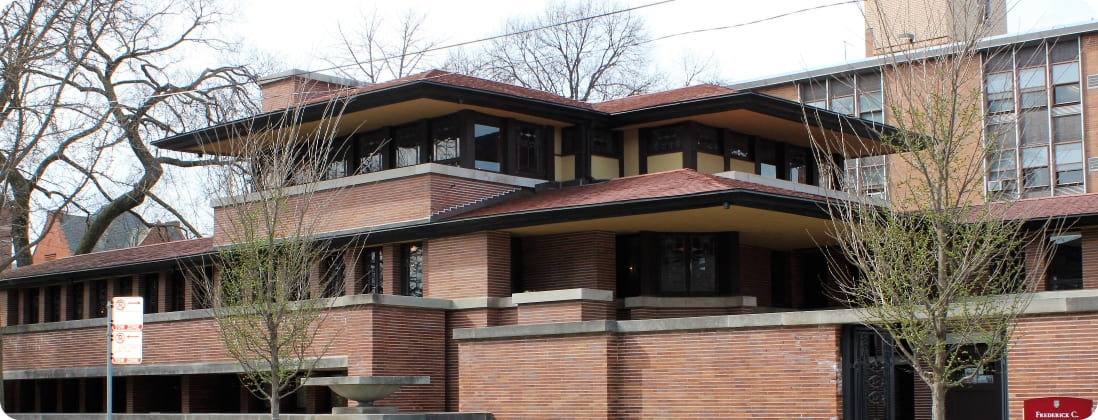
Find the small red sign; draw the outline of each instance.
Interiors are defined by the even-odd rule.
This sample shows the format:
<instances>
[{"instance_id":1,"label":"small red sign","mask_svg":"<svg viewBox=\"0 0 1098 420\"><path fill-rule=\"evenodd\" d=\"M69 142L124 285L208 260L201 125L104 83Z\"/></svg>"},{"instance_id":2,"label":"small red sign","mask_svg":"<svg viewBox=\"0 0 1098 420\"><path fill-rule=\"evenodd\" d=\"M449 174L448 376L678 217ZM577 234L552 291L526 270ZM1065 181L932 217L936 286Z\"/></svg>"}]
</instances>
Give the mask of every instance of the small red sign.
<instances>
[{"instance_id":1,"label":"small red sign","mask_svg":"<svg viewBox=\"0 0 1098 420\"><path fill-rule=\"evenodd\" d=\"M1085 419L1091 416L1093 403L1090 399L1067 397L1048 397L1044 398L1040 398L1024 400L1024 420L1067 419Z\"/></svg>"}]
</instances>

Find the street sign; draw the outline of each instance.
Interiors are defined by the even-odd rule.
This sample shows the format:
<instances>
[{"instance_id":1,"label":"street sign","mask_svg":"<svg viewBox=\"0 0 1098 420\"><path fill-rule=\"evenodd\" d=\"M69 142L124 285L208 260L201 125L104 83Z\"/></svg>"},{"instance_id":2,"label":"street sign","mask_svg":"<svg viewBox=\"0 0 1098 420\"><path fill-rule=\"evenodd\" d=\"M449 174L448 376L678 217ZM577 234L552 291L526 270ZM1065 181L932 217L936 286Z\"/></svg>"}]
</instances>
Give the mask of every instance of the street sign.
<instances>
[{"instance_id":1,"label":"street sign","mask_svg":"<svg viewBox=\"0 0 1098 420\"><path fill-rule=\"evenodd\" d=\"M112 299L111 328L111 364L140 364L142 360L143 305L143 297L116 297Z\"/></svg>"},{"instance_id":2,"label":"street sign","mask_svg":"<svg viewBox=\"0 0 1098 420\"><path fill-rule=\"evenodd\" d=\"M128 330L124 331L114 331L112 334L112 363L121 365L128 364L141 364L142 358L142 332L139 330Z\"/></svg>"}]
</instances>

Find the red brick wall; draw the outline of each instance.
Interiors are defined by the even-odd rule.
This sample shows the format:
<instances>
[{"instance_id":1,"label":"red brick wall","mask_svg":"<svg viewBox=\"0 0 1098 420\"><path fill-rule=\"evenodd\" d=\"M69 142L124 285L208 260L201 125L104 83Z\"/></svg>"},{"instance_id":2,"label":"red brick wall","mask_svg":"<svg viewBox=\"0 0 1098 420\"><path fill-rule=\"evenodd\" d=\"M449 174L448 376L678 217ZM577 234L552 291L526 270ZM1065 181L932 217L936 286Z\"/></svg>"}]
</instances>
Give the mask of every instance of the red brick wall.
<instances>
[{"instance_id":1,"label":"red brick wall","mask_svg":"<svg viewBox=\"0 0 1098 420\"><path fill-rule=\"evenodd\" d=\"M348 375L431 375L431 384L406 387L377 404L397 406L404 411L440 411L444 409L444 393L446 378L444 369L445 311L380 305L334 309L327 318L317 343L331 343L326 356L348 356ZM103 327L4 335L4 369L13 370L103 366L103 352L86 350L102 348ZM144 364L215 362L231 361L217 335L217 328L212 318L180 321L146 323L144 331Z\"/></svg>"},{"instance_id":2,"label":"red brick wall","mask_svg":"<svg viewBox=\"0 0 1098 420\"><path fill-rule=\"evenodd\" d=\"M477 297L510 297L511 287L510 258L510 235L504 232L479 232L471 234L430 240L425 259L425 277L430 285L429 292L425 297L451 299Z\"/></svg>"},{"instance_id":3,"label":"red brick wall","mask_svg":"<svg viewBox=\"0 0 1098 420\"><path fill-rule=\"evenodd\" d=\"M610 335L606 334L466 341L459 342L461 375L460 406L461 411L491 411L497 419L540 418L549 413L560 418L752 418L834 418L841 413L839 327L780 328Z\"/></svg>"},{"instance_id":4,"label":"red brick wall","mask_svg":"<svg viewBox=\"0 0 1098 420\"><path fill-rule=\"evenodd\" d=\"M458 342L452 338L452 331L456 328L486 327L494 325L492 321L493 315L492 310L486 308L455 311L449 311L446 315L446 380L446 386L445 411L457 411L459 404L459 387L460 381L458 364L460 359Z\"/></svg>"},{"instance_id":5,"label":"red brick wall","mask_svg":"<svg viewBox=\"0 0 1098 420\"><path fill-rule=\"evenodd\" d=\"M527 291L538 291L577 288L589 288L607 290L614 290L616 285L616 250L615 234L611 232L592 231L523 238L523 249L524 285Z\"/></svg>"},{"instance_id":6,"label":"red brick wall","mask_svg":"<svg viewBox=\"0 0 1098 420\"><path fill-rule=\"evenodd\" d=\"M1086 88L1086 80L1083 80L1082 101L1084 105L1082 118L1086 135L1084 141L1084 148L1087 152L1087 157L1098 156L1098 136L1093 134L1098 132L1098 118L1096 114L1098 110L1098 90ZM1080 64L1083 76L1098 74L1098 34L1090 33L1080 37L1081 51ZM1093 192L1098 191L1098 172L1086 171L1086 177L1087 192Z\"/></svg>"},{"instance_id":7,"label":"red brick wall","mask_svg":"<svg viewBox=\"0 0 1098 420\"><path fill-rule=\"evenodd\" d=\"M771 274L770 251L766 249L748 246L741 246L739 258L740 263L740 294L746 296L753 296L757 298L757 305L761 307L771 306Z\"/></svg>"},{"instance_id":8,"label":"red brick wall","mask_svg":"<svg viewBox=\"0 0 1098 420\"><path fill-rule=\"evenodd\" d=\"M1083 287L1086 289L1098 289L1098 228L1087 228L1082 230L1081 245L1082 249L1083 273Z\"/></svg>"},{"instance_id":9,"label":"red brick wall","mask_svg":"<svg viewBox=\"0 0 1098 420\"><path fill-rule=\"evenodd\" d=\"M315 227L310 234L351 229L428 217L433 213L449 207L470 202L514 189L516 187L505 185L435 174L426 174L372 183L365 183L341 188L318 191L308 194L308 208L303 208L300 196L289 200L286 212L293 215L305 214L299 218ZM231 218L238 217L240 211L248 211L232 206L215 208L215 234L217 246L233 241ZM285 220L294 226L281 226L283 231L297 226L297 216Z\"/></svg>"},{"instance_id":10,"label":"red brick wall","mask_svg":"<svg viewBox=\"0 0 1098 420\"><path fill-rule=\"evenodd\" d=\"M459 410L464 411L489 411L498 420L523 418L609 418L611 401L608 392L610 371L608 361L613 341L612 335L583 335L503 340L459 342L461 383Z\"/></svg>"},{"instance_id":11,"label":"red brick wall","mask_svg":"<svg viewBox=\"0 0 1098 420\"><path fill-rule=\"evenodd\" d=\"M517 324L534 324L558 322L572 322L581 321L615 319L615 302L575 300L570 301L523 304L517 307Z\"/></svg>"},{"instance_id":12,"label":"red brick wall","mask_svg":"<svg viewBox=\"0 0 1098 420\"><path fill-rule=\"evenodd\" d=\"M1009 397L1010 418L1021 418L1023 400L1031 398L1054 396L1068 396L1098 400L1098 348L1094 344L1098 339L1098 313L1074 315L1054 315L1024 318L1017 325L1012 347L1008 353Z\"/></svg>"},{"instance_id":13,"label":"red brick wall","mask_svg":"<svg viewBox=\"0 0 1098 420\"><path fill-rule=\"evenodd\" d=\"M841 413L839 327L821 327L750 329L620 335L616 362L613 366L614 376L612 415L617 418L794 418L835 418Z\"/></svg>"}]
</instances>

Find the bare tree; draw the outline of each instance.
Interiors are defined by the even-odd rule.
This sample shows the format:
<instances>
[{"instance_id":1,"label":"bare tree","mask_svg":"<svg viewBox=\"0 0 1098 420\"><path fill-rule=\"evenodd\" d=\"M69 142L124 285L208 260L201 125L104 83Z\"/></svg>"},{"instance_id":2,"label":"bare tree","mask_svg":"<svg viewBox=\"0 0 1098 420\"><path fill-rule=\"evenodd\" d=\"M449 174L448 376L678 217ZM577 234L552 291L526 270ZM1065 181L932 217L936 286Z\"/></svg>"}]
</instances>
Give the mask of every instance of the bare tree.
<instances>
[{"instance_id":1,"label":"bare tree","mask_svg":"<svg viewBox=\"0 0 1098 420\"><path fill-rule=\"evenodd\" d=\"M863 322L894 342L895 355L910 362L911 369L931 389L933 419L945 419L947 390L967 385L991 368L1007 351L1016 321L1029 303L1050 251L1043 234L1059 228L1051 223L1031 231L1019 220L1010 219L1007 212L1016 196L985 197L985 160L996 154L1000 138L1009 134L985 129L981 72L985 56L997 53L979 48L988 22L980 20L932 51L890 48L881 71L884 77L885 121L897 128L882 135L882 145L851 146L840 138L814 135L817 160L826 162L836 155L887 155L890 178L888 199L851 199L830 203L835 248L843 252L831 253L830 268L838 283L834 296L861 310ZM847 167L846 190L859 190L858 167ZM953 17L966 13L962 2L945 2ZM820 112L806 107L807 119L823 118Z\"/></svg>"},{"instance_id":2,"label":"bare tree","mask_svg":"<svg viewBox=\"0 0 1098 420\"><path fill-rule=\"evenodd\" d=\"M426 61L430 50L438 45L440 41L425 35L427 15L409 8L399 16L392 27L375 9L368 13L362 13L359 22L345 29L343 23L338 26L339 41L343 54L334 59L326 59L331 63L345 76L362 80L371 84L399 78L424 70L429 66Z\"/></svg>"},{"instance_id":3,"label":"bare tree","mask_svg":"<svg viewBox=\"0 0 1098 420\"><path fill-rule=\"evenodd\" d=\"M616 10L615 4L602 2L548 3L542 15L528 19L512 19L504 27L504 32L511 35L494 40L481 53L486 62L484 75L491 79L549 92L580 101L598 101L618 98L647 91L658 81L658 74L651 70L646 43L649 39L642 18L631 12L610 13Z\"/></svg>"},{"instance_id":4,"label":"bare tree","mask_svg":"<svg viewBox=\"0 0 1098 420\"><path fill-rule=\"evenodd\" d=\"M15 256L0 258L0 268L17 261L22 265L31 263L30 250L42 237L33 231L33 219L49 212L75 211L89 215L89 224L74 253L89 253L114 219L143 205L147 201L180 218L195 234L197 229L152 191L168 167L186 168L214 164L212 159L186 159L171 155L159 155L148 146L148 141L253 111L244 84L253 78L243 66L223 66L190 73L183 65L186 54L230 50L231 45L204 36L220 18L219 12L206 0L155 1L115 0L18 0L7 5L0 16L0 160L3 200L10 200L13 213L11 224Z\"/></svg>"},{"instance_id":5,"label":"bare tree","mask_svg":"<svg viewBox=\"0 0 1098 420\"><path fill-rule=\"evenodd\" d=\"M345 290L342 266L319 264L326 256L338 255L337 261L342 261L342 254L331 254L329 242L318 237L323 211L337 196L329 190L319 193L317 183L329 176L331 155L338 151L335 133L345 101L335 100L327 103L326 118L318 127L306 129L297 124L299 108L287 109L278 128L244 134L235 138L231 153L237 161L223 167L214 183L222 187L217 230L227 243L219 252L215 264L217 274L198 283L199 296L204 300L217 324L219 336L228 352L242 367L241 381L256 396L268 402L272 420L280 417L280 400L297 391L326 352L333 336L322 334L333 299ZM309 276L318 270L319 278Z\"/></svg>"}]
</instances>

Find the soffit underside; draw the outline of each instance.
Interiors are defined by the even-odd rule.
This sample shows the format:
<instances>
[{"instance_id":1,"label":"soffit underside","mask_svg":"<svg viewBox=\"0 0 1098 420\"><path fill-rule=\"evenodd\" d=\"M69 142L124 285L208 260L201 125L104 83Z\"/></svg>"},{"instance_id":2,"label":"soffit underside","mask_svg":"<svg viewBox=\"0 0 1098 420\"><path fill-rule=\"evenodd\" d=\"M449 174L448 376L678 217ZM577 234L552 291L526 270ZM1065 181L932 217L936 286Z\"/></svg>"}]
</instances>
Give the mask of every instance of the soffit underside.
<instances>
[{"instance_id":1,"label":"soffit underside","mask_svg":"<svg viewBox=\"0 0 1098 420\"><path fill-rule=\"evenodd\" d=\"M814 248L832 241L827 232L832 222L826 219L757 208L733 205L726 209L722 206L602 218L522 227L503 230L519 237L586 231L608 231L620 234L629 234L643 231L664 232L717 232L732 231L739 232L740 244L779 250Z\"/></svg>"}]
</instances>

